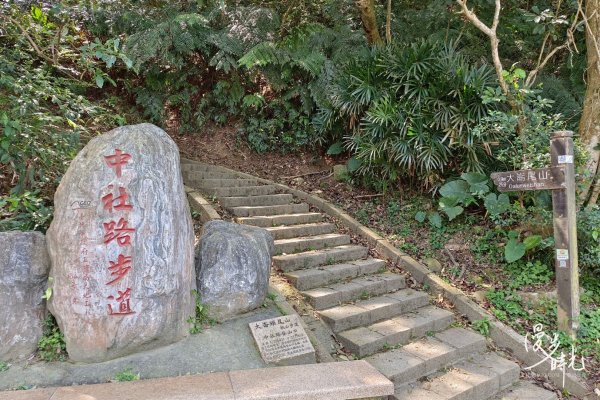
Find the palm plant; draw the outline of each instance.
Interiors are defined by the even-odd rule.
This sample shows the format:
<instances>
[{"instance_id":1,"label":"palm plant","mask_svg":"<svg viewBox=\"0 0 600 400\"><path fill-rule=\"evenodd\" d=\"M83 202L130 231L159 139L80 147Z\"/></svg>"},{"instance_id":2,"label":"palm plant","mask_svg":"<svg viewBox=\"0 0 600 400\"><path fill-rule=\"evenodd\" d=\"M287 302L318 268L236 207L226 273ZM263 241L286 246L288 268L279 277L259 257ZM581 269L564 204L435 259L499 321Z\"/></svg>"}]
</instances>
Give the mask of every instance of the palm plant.
<instances>
[{"instance_id":1,"label":"palm plant","mask_svg":"<svg viewBox=\"0 0 600 400\"><path fill-rule=\"evenodd\" d=\"M478 66L470 62L457 48L456 43L444 44L422 41L406 46L392 45L374 50L364 60L348 64L331 85L329 107L322 107L318 115L330 117L322 119L320 126L330 127L341 122L350 130L343 137L346 148L362 163L358 173L373 176L390 184L402 177L421 180L424 187L430 187L439 183L444 176L461 171L481 171L490 156L489 143L492 138L472 130L493 106L481 100L485 90L496 85L493 70L485 65Z\"/></svg>"}]
</instances>

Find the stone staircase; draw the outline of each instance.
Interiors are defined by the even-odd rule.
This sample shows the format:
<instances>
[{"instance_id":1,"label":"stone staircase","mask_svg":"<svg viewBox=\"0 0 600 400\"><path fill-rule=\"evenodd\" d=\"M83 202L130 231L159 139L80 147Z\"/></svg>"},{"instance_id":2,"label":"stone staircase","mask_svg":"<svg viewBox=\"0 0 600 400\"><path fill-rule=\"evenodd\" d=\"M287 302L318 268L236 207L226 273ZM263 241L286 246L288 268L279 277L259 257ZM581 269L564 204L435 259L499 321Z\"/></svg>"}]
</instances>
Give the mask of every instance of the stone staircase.
<instances>
[{"instance_id":1,"label":"stone staircase","mask_svg":"<svg viewBox=\"0 0 600 400\"><path fill-rule=\"evenodd\" d=\"M428 400L447 399L529 399L550 400L558 398L554 393L519 379L520 369L519 365L488 350L485 337L468 329L452 326L456 320L454 313L430 304L429 294L407 287L404 276L387 270L385 261L370 257L365 246L353 244L348 235L338 233L335 225L325 221L321 213L311 212L307 203L296 203L292 195L282 193L276 185L260 184L258 179L241 178L234 172L220 167L197 163L182 163L182 169L185 183L215 200L232 215L237 223L263 227L271 232L275 240L275 254L273 264L304 297L328 326L346 350L367 361L396 384L394 399Z\"/></svg>"}]
</instances>

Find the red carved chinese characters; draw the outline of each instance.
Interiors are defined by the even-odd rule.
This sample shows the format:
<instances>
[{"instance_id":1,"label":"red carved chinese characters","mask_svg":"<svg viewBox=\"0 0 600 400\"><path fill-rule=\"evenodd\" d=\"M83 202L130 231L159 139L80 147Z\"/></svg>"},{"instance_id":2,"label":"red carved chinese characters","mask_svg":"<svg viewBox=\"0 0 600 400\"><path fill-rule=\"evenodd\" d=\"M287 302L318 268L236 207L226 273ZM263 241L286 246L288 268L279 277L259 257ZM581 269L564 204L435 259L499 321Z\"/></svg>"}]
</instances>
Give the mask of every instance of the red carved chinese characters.
<instances>
[{"instance_id":1,"label":"red carved chinese characters","mask_svg":"<svg viewBox=\"0 0 600 400\"><path fill-rule=\"evenodd\" d=\"M122 170L121 171L122 166L126 164L131 159L131 155L126 153L119 149L115 149L115 154L104 157L108 166L115 169L116 176L120 178Z\"/></svg>"},{"instance_id":2,"label":"red carved chinese characters","mask_svg":"<svg viewBox=\"0 0 600 400\"><path fill-rule=\"evenodd\" d=\"M111 221L107 223L103 223L104 229L105 230L104 241L105 244L109 244L112 240L116 240L119 246L128 246L131 242L131 238L130 234L136 230L133 228L128 228L128 221L121 217L118 222Z\"/></svg>"},{"instance_id":3,"label":"red carved chinese characters","mask_svg":"<svg viewBox=\"0 0 600 400\"><path fill-rule=\"evenodd\" d=\"M103 243L108 246L113 240L121 247L130 246L133 233L135 232L135 228L129 226L129 222L126 215L119 217L118 221L113 220L103 223L104 233ZM110 192L102 197L103 209L110 213L119 212L127 212L133 210L133 205L128 203L127 187L109 184L108 189ZM119 254L116 261L109 261L109 265L107 269L110 275L106 286L115 286L123 284L123 280L133 268L133 257L122 254ZM126 289L122 290L116 289L118 294L116 298L113 294L107 297L113 304L107 304L108 314L112 316L122 316L136 313L130 305L132 292L131 288L124 285ZM122 167L131 160L131 155L126 153L119 149L116 149L113 155L104 156L105 161L108 166L114 169L116 177L120 178L122 174ZM118 194L115 194L113 188L117 187Z\"/></svg>"},{"instance_id":4,"label":"red carved chinese characters","mask_svg":"<svg viewBox=\"0 0 600 400\"><path fill-rule=\"evenodd\" d=\"M106 285L112 285L117 283L131 270L132 266L132 256L125 256L120 254L116 262L112 261L109 261L110 265L108 269L111 273L111 277L115 276L114 279L106 283Z\"/></svg>"},{"instance_id":5,"label":"red carved chinese characters","mask_svg":"<svg viewBox=\"0 0 600 400\"><path fill-rule=\"evenodd\" d=\"M115 210L120 211L130 210L134 207L130 204L126 204L127 198L128 200L128 195L125 187L118 187L119 195L120 196L114 197L113 193L110 193L102 197L102 200L104 204L104 209L112 212L114 207ZM109 185L107 189L111 190L113 189L113 185Z\"/></svg>"},{"instance_id":6,"label":"red carved chinese characters","mask_svg":"<svg viewBox=\"0 0 600 400\"><path fill-rule=\"evenodd\" d=\"M117 312L114 310L111 304L108 304L108 311L109 315L126 315L136 313L131 310L130 302L131 292L131 288L128 288L124 291L118 291L118 296L116 300L119 303ZM113 295L107 297L110 300L115 300Z\"/></svg>"}]
</instances>

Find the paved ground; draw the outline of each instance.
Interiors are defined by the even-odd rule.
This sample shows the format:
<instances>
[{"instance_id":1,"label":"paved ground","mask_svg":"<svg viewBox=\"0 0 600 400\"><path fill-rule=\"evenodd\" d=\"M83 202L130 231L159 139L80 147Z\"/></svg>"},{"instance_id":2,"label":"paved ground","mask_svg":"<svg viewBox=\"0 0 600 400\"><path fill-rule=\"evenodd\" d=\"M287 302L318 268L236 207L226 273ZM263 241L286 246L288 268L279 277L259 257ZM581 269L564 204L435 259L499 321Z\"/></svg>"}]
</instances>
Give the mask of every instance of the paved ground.
<instances>
[{"instance_id":1,"label":"paved ground","mask_svg":"<svg viewBox=\"0 0 600 400\"><path fill-rule=\"evenodd\" d=\"M0 390L14 389L22 385L29 387L41 387L93 383L102 383L110 381L119 373L128 369L140 374L141 379L175 376L211 372L261 368L266 366L259 354L247 324L254 321L272 318L282 314L272 305L267 308L260 308L239 318L212 327L199 334L193 335L172 345L97 364L73 364L68 362L36 363L29 366L19 365L12 365L9 370L0 373Z\"/></svg>"}]
</instances>

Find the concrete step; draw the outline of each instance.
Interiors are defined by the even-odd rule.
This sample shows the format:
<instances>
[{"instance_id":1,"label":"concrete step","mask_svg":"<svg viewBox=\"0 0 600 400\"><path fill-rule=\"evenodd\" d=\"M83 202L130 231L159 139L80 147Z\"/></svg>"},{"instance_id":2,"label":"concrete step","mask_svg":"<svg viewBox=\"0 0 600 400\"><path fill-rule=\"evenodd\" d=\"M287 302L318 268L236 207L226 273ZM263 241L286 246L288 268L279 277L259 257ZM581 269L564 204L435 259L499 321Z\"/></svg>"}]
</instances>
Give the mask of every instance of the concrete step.
<instances>
[{"instance_id":1,"label":"concrete step","mask_svg":"<svg viewBox=\"0 0 600 400\"><path fill-rule=\"evenodd\" d=\"M338 283L325 287L321 287L302 292L306 299L315 309L320 310L337 306L342 303L348 302L360 299L367 299L371 297L397 291L405 287L405 281L404 276L388 272L376 275L371 275L357 278L349 282Z\"/></svg>"},{"instance_id":2,"label":"concrete step","mask_svg":"<svg viewBox=\"0 0 600 400\"><path fill-rule=\"evenodd\" d=\"M304 224L288 226L270 227L267 229L272 235L275 240L295 238L298 237L313 236L326 234L335 232L336 226L331 223L316 223L312 224Z\"/></svg>"},{"instance_id":3,"label":"concrete step","mask_svg":"<svg viewBox=\"0 0 600 400\"><path fill-rule=\"evenodd\" d=\"M350 236L343 234L330 233L321 235L286 239L275 240L275 254L287 254L296 253L304 251L315 250L350 244L351 242Z\"/></svg>"},{"instance_id":4,"label":"concrete step","mask_svg":"<svg viewBox=\"0 0 600 400\"><path fill-rule=\"evenodd\" d=\"M290 194L272 194L270 195L248 196L222 197L218 198L220 203L223 207L257 206L263 206L282 205L291 203L294 197Z\"/></svg>"},{"instance_id":5,"label":"concrete step","mask_svg":"<svg viewBox=\"0 0 600 400\"><path fill-rule=\"evenodd\" d=\"M230 172L226 169L218 166L207 164L199 163L195 163L181 162L181 169L182 173L185 172Z\"/></svg>"},{"instance_id":6,"label":"concrete step","mask_svg":"<svg viewBox=\"0 0 600 400\"><path fill-rule=\"evenodd\" d=\"M365 275L374 274L378 272L384 272L386 267L385 261L377 259L369 258L371 259L351 261L347 263L338 264L323 266L313 269L298 270L284 274L291 284L300 290L307 290L322 286L331 284Z\"/></svg>"},{"instance_id":7,"label":"concrete step","mask_svg":"<svg viewBox=\"0 0 600 400\"><path fill-rule=\"evenodd\" d=\"M214 188L209 190L205 190L205 193L210 196L221 197L253 196L260 196L274 194L280 192L280 190L277 186L273 185L264 185L260 186L252 186L232 187Z\"/></svg>"},{"instance_id":8,"label":"concrete step","mask_svg":"<svg viewBox=\"0 0 600 400\"><path fill-rule=\"evenodd\" d=\"M194 179L189 181L189 185L193 187L197 187L204 190L208 190L216 188L231 187L239 187L252 186L257 185L258 182L254 179L200 179L198 180Z\"/></svg>"},{"instance_id":9,"label":"concrete step","mask_svg":"<svg viewBox=\"0 0 600 400\"><path fill-rule=\"evenodd\" d=\"M472 331L461 328L454 328L437 334L432 337L425 337L399 348L377 354L364 358L389 379L398 387L431 374L442 368L455 364L465 359L486 351L486 342L484 337Z\"/></svg>"},{"instance_id":10,"label":"concrete step","mask_svg":"<svg viewBox=\"0 0 600 400\"><path fill-rule=\"evenodd\" d=\"M292 204L268 206L243 206L230 208L230 210L234 216L241 217L263 216L280 215L284 214L305 213L309 212L309 206L305 203L301 203L299 204Z\"/></svg>"},{"instance_id":11,"label":"concrete step","mask_svg":"<svg viewBox=\"0 0 600 400\"><path fill-rule=\"evenodd\" d=\"M276 268L280 269L284 272L288 272L303 269L315 267L323 265L332 265L338 263L366 258L369 250L364 246L352 245L345 245L328 249L309 251L300 253L281 255L273 257L273 263Z\"/></svg>"},{"instance_id":12,"label":"concrete step","mask_svg":"<svg viewBox=\"0 0 600 400\"><path fill-rule=\"evenodd\" d=\"M547 390L527 381L519 381L494 397L494 400L557 400L558 398L554 392Z\"/></svg>"},{"instance_id":13,"label":"concrete step","mask_svg":"<svg viewBox=\"0 0 600 400\"><path fill-rule=\"evenodd\" d=\"M361 327L338 333L338 339L348 351L360 357L364 357L375 353L383 349L409 343L412 339L421 337L447 329L454 320L454 314L449 311L429 305L401 315L363 327ZM485 342L481 341L482 346L485 347Z\"/></svg>"},{"instance_id":14,"label":"concrete step","mask_svg":"<svg viewBox=\"0 0 600 400\"><path fill-rule=\"evenodd\" d=\"M487 353L466 361L462 361L449 371L437 375L429 380L414 383L398 388L391 398L398 400L472 400L489 399L495 395L504 388L511 385L519 379L520 367L515 363L505 359L493 353Z\"/></svg>"},{"instance_id":15,"label":"concrete step","mask_svg":"<svg viewBox=\"0 0 600 400\"><path fill-rule=\"evenodd\" d=\"M186 181L200 180L207 179L240 179L239 175L230 172L208 171L199 171L187 172L187 171L182 173L183 179Z\"/></svg>"},{"instance_id":16,"label":"concrete step","mask_svg":"<svg viewBox=\"0 0 600 400\"><path fill-rule=\"evenodd\" d=\"M284 225L292 225L299 224L316 223L322 221L323 217L321 213L299 213L297 214L286 214L270 216L240 217L234 219L237 223L261 227L274 227Z\"/></svg>"},{"instance_id":17,"label":"concrete step","mask_svg":"<svg viewBox=\"0 0 600 400\"><path fill-rule=\"evenodd\" d=\"M361 326L369 325L382 320L394 317L399 315L427 305L429 301L429 296L425 293L416 291L412 289L403 289L391 294L380 296L366 300L359 301L354 304L350 304L339 306L325 310L319 311L319 315L329 326L336 333Z\"/></svg>"}]
</instances>

